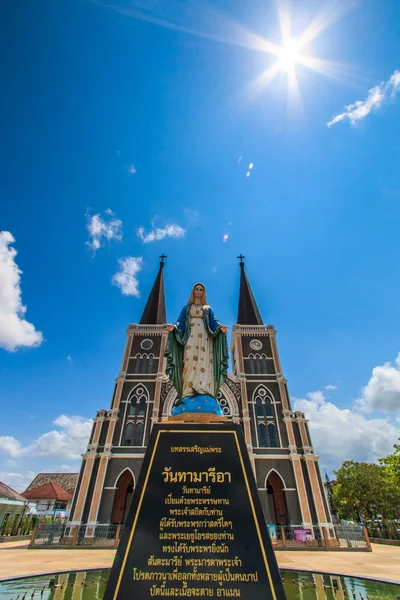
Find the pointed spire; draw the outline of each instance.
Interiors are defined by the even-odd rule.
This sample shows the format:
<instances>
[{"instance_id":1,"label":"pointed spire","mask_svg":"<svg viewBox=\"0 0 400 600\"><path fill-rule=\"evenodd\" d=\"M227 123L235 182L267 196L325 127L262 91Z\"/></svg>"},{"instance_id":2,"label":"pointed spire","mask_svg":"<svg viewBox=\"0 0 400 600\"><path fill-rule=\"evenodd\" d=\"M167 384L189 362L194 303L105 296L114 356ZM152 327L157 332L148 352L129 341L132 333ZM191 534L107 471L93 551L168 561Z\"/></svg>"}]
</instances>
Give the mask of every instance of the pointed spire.
<instances>
[{"instance_id":1,"label":"pointed spire","mask_svg":"<svg viewBox=\"0 0 400 600\"><path fill-rule=\"evenodd\" d=\"M165 297L164 288L164 278L163 274L165 254L159 257L161 258L160 267L155 281L151 291L141 319L139 324L166 324L166 318Z\"/></svg>"},{"instance_id":2,"label":"pointed spire","mask_svg":"<svg viewBox=\"0 0 400 600\"><path fill-rule=\"evenodd\" d=\"M245 272L243 259L246 258L241 255L238 257L240 260L240 267L241 271L240 280L240 287L237 323L244 325L264 325L260 314Z\"/></svg>"}]
</instances>

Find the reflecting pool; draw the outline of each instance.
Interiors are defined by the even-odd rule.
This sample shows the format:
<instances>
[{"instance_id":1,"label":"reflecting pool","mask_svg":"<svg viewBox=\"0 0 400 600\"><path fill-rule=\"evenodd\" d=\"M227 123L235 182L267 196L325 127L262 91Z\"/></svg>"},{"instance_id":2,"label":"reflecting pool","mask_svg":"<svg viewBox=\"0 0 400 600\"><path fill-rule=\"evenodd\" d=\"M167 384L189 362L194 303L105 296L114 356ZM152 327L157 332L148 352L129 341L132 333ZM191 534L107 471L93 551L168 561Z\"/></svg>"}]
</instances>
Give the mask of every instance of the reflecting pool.
<instances>
[{"instance_id":1,"label":"reflecting pool","mask_svg":"<svg viewBox=\"0 0 400 600\"><path fill-rule=\"evenodd\" d=\"M0 600L102 600L108 580L110 569L73 572L33 577L9 581L0 582ZM400 585L344 576L286 570L281 571L288 600L336 600L340 599L359 600L373 600L382 599L393 600L400 596Z\"/></svg>"}]
</instances>

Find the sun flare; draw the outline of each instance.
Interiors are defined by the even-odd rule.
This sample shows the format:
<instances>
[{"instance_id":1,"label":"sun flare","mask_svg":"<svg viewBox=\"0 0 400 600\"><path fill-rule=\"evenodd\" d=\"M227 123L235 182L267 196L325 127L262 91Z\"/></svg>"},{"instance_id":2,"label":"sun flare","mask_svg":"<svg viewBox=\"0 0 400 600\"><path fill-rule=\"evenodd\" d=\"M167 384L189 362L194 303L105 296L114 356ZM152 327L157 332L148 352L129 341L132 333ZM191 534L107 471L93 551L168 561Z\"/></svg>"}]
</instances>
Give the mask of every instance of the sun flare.
<instances>
[{"instance_id":1,"label":"sun flare","mask_svg":"<svg viewBox=\"0 0 400 600\"><path fill-rule=\"evenodd\" d=\"M352 9L355 0L347 0L330 9L324 8L313 18L307 28L301 32L296 31L296 36L291 36L295 29L292 25L292 15L286 0L277 0L280 31L280 42L273 42L265 38L261 38L253 44L248 45L268 55L273 60L268 60L269 66L263 71L251 79L240 91L240 99L255 96L259 94L276 79L287 82L287 101L288 111L296 110L296 116L303 112L299 76L305 81L304 72L308 70L341 81L354 80L356 70L342 63L318 57L313 54L315 47L313 43L327 28Z\"/></svg>"},{"instance_id":2,"label":"sun flare","mask_svg":"<svg viewBox=\"0 0 400 600\"><path fill-rule=\"evenodd\" d=\"M298 41L293 39L289 39L277 52L280 70L287 72L293 69L297 63L301 62L300 45Z\"/></svg>"}]
</instances>

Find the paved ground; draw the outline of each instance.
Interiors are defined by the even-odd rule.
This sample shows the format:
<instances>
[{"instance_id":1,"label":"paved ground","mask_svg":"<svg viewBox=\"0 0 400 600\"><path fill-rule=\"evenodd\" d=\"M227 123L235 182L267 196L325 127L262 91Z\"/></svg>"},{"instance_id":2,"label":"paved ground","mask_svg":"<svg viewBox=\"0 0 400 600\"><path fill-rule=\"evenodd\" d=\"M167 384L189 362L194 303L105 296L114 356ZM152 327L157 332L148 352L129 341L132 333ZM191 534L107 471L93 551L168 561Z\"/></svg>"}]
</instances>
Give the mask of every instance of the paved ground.
<instances>
[{"instance_id":1,"label":"paved ground","mask_svg":"<svg viewBox=\"0 0 400 600\"><path fill-rule=\"evenodd\" d=\"M350 552L282 551L277 552L278 563L281 568L292 568L301 570L325 571L339 574L364 576L391 581L400 582L400 547L372 544L373 552L367 553ZM25 542L13 542L0 544L0 579L50 572L90 568L103 568L111 566L114 556L115 550L28 550Z\"/></svg>"}]
</instances>

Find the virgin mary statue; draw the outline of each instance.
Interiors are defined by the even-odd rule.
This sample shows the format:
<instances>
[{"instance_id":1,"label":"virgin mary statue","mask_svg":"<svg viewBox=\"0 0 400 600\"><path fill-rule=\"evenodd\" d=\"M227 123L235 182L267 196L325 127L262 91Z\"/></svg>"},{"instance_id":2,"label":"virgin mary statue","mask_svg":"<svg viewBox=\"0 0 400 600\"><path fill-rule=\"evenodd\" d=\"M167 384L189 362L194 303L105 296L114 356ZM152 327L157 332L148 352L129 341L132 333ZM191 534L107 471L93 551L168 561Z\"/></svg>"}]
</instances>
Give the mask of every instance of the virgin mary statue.
<instances>
[{"instance_id":1,"label":"virgin mary statue","mask_svg":"<svg viewBox=\"0 0 400 600\"><path fill-rule=\"evenodd\" d=\"M167 361L166 372L175 386L179 400L200 395L206 395L215 398L220 387L227 377L228 359L228 350L226 336L228 328L219 323L210 307L207 303L205 286L201 283L196 283L193 288L188 302L183 308L176 323L172 325L167 325L169 332L165 353Z\"/></svg>"}]
</instances>

